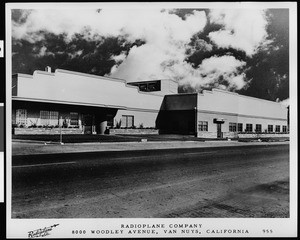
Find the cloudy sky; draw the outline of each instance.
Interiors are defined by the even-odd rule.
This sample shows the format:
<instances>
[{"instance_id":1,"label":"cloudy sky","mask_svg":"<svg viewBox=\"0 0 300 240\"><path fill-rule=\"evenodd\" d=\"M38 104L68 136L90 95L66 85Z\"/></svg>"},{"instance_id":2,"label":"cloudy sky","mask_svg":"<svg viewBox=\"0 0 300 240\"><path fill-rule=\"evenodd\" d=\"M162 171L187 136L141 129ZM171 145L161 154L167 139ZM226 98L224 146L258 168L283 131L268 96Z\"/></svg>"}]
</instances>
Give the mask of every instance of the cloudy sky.
<instances>
[{"instance_id":1,"label":"cloudy sky","mask_svg":"<svg viewBox=\"0 0 300 240\"><path fill-rule=\"evenodd\" d=\"M199 92L204 89L219 88L269 100L284 100L289 98L289 24L288 20L289 14L288 9L118 9L103 9L31 9L16 9L12 11L12 41L13 73L23 73L32 74L35 69L44 70L45 66L50 66L54 69L58 68L125 79L127 82L169 78L178 81L180 92Z\"/></svg>"}]
</instances>

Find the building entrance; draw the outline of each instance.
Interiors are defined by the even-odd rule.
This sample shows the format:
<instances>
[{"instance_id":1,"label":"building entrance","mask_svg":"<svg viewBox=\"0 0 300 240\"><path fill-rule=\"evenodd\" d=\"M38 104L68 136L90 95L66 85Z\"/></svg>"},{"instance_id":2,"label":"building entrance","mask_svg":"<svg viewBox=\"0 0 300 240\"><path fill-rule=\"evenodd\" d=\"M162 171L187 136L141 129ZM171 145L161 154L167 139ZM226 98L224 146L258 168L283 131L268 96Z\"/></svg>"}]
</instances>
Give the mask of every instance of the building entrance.
<instances>
[{"instance_id":1,"label":"building entrance","mask_svg":"<svg viewBox=\"0 0 300 240\"><path fill-rule=\"evenodd\" d=\"M216 118L216 119L213 120L213 122L217 124L217 138L223 138L222 125L225 121L223 121L225 120L221 118L221 119Z\"/></svg>"},{"instance_id":2,"label":"building entrance","mask_svg":"<svg viewBox=\"0 0 300 240\"><path fill-rule=\"evenodd\" d=\"M223 138L222 127L221 123L217 123L217 138Z\"/></svg>"},{"instance_id":3,"label":"building entrance","mask_svg":"<svg viewBox=\"0 0 300 240\"><path fill-rule=\"evenodd\" d=\"M84 134L91 134L96 131L93 129L95 128L94 123L94 116L90 114L85 114L84 113L83 118Z\"/></svg>"}]
</instances>

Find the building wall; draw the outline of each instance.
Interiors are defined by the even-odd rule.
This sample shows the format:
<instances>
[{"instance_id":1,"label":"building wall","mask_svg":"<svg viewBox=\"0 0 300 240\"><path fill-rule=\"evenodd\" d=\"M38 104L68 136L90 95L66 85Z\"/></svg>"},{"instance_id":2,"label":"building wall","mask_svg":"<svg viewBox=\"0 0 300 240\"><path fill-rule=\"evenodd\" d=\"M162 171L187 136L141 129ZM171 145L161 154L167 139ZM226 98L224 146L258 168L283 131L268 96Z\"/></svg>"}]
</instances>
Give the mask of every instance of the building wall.
<instances>
[{"instance_id":1,"label":"building wall","mask_svg":"<svg viewBox=\"0 0 300 240\"><path fill-rule=\"evenodd\" d=\"M166 79L162 79L161 82L161 87L162 93L167 94L177 94L178 92L178 83L173 80Z\"/></svg>"},{"instance_id":2,"label":"building wall","mask_svg":"<svg viewBox=\"0 0 300 240\"><path fill-rule=\"evenodd\" d=\"M199 110L197 112L197 122L198 120L197 135L198 137L209 138L217 138L217 125L218 124L214 123L214 119L224 119L225 123L221 124L221 130L223 133L223 137L236 137L234 133L230 133L229 130L229 122L237 122L238 117L235 115L213 112L215 113L210 113ZM201 121L205 121L208 123L208 127L207 131L201 131L199 128L199 122Z\"/></svg>"},{"instance_id":3,"label":"building wall","mask_svg":"<svg viewBox=\"0 0 300 240\"><path fill-rule=\"evenodd\" d=\"M13 91L13 96L20 98L28 98L54 101L65 102L101 105L104 107L133 108L138 108L151 110L155 110L159 109L163 99L163 96L150 93L140 92L137 87L127 85L125 80L115 79L86 74L57 69L54 74L42 71L35 71L32 77L31 75L18 74L17 87L17 91Z\"/></svg>"},{"instance_id":4,"label":"building wall","mask_svg":"<svg viewBox=\"0 0 300 240\"><path fill-rule=\"evenodd\" d=\"M128 116L132 116L134 117L134 121L133 125L136 127L140 127L141 125L144 127L153 128L157 127L156 126L155 122L158 114L158 110L156 111L136 110L118 110L118 111L115 117L114 118L114 126L115 126L122 121L122 117L123 115Z\"/></svg>"},{"instance_id":5,"label":"building wall","mask_svg":"<svg viewBox=\"0 0 300 240\"><path fill-rule=\"evenodd\" d=\"M209 138L217 138L217 125L214 121L214 119L223 119L225 123L221 124L221 129L224 138L228 137L229 138L237 137L238 127L236 133L229 131L229 123L242 123L243 127L242 132L246 132L246 124L252 124L252 132L255 132L256 124L262 124L262 132L268 131L268 125L273 125L273 132L275 132L275 125L280 125L280 132L284 131L283 130L282 126L287 126L287 109L279 103L274 102L240 95L238 94L216 89L211 90L213 91L203 91L203 94L198 94L197 111L197 116L198 126L200 121L208 121L208 131L199 131L199 126L198 129L197 136Z\"/></svg>"},{"instance_id":6,"label":"building wall","mask_svg":"<svg viewBox=\"0 0 300 240\"><path fill-rule=\"evenodd\" d=\"M70 112L79 112L79 121L83 121L83 113L94 114L97 127L106 128L105 122L113 119L115 127L122 120L122 116L133 116L133 126L138 127L158 128L164 132L196 134L200 137L217 137L217 125L213 119L223 119L222 129L223 137L233 137L237 134L229 131L229 123L243 123L243 132L246 127L246 123L252 123L255 132L255 124L262 124L262 131L268 128L269 123L274 125L273 129L275 132L275 125L283 126L287 126L287 109L279 103L243 96L238 94L216 89L205 91L201 94L176 94L168 95L140 92L136 86L128 86L124 80L108 78L57 69L54 73L35 71L33 76L20 74L13 78L13 87L12 91L15 102L22 101L27 112L28 123L40 125L40 110L52 109L59 112L60 116L66 119L70 118ZM163 89L167 89L166 94L172 93L177 86L174 81L161 80ZM21 107L13 103L12 121L15 122L17 109ZM208 130L199 129L199 123L204 121L208 123ZM35 102L49 102L39 106L32 104Z\"/></svg>"},{"instance_id":7,"label":"building wall","mask_svg":"<svg viewBox=\"0 0 300 240\"><path fill-rule=\"evenodd\" d=\"M212 91L203 91L203 94L198 94L198 104L197 108L206 111L220 112L252 116L271 118L282 119L287 119L287 109L282 104L257 98L249 97L230 92L217 89L213 89Z\"/></svg>"}]
</instances>

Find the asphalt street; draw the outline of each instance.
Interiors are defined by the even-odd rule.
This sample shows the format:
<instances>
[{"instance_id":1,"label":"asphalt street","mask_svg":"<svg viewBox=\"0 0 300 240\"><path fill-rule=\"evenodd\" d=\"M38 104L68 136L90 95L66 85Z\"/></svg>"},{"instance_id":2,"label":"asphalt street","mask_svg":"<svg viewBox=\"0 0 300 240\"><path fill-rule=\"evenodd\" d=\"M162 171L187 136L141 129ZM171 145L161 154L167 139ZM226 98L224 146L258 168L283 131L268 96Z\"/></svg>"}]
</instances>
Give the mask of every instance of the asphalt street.
<instances>
[{"instance_id":1,"label":"asphalt street","mask_svg":"<svg viewBox=\"0 0 300 240\"><path fill-rule=\"evenodd\" d=\"M212 148L160 149L140 151L108 152L94 152L59 154L47 154L19 156L13 156L12 163L12 218L123 218L139 217L143 218L154 217L225 217L289 217L289 144L276 145L216 147Z\"/></svg>"}]
</instances>

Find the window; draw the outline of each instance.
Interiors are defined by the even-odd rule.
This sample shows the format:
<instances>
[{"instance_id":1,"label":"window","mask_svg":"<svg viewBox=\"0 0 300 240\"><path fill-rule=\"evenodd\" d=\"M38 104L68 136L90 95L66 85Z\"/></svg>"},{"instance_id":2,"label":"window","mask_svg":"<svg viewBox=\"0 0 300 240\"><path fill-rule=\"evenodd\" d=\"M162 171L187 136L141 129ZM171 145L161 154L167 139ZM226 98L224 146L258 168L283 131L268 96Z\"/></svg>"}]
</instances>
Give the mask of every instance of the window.
<instances>
[{"instance_id":1,"label":"window","mask_svg":"<svg viewBox=\"0 0 300 240\"><path fill-rule=\"evenodd\" d=\"M256 124L256 128L255 131L257 132L261 132L262 130L262 125L260 124Z\"/></svg>"},{"instance_id":2,"label":"window","mask_svg":"<svg viewBox=\"0 0 300 240\"><path fill-rule=\"evenodd\" d=\"M50 125L54 125L52 126L58 125L58 112L56 111L50 111Z\"/></svg>"},{"instance_id":3,"label":"window","mask_svg":"<svg viewBox=\"0 0 300 240\"><path fill-rule=\"evenodd\" d=\"M206 121L198 121L198 130L201 131L208 131L208 122Z\"/></svg>"},{"instance_id":4,"label":"window","mask_svg":"<svg viewBox=\"0 0 300 240\"><path fill-rule=\"evenodd\" d=\"M246 132L252 132L253 131L252 126L252 124L248 124L247 122L246 127Z\"/></svg>"},{"instance_id":5,"label":"window","mask_svg":"<svg viewBox=\"0 0 300 240\"><path fill-rule=\"evenodd\" d=\"M287 132L287 126L283 125L285 126L282 126L282 132Z\"/></svg>"},{"instance_id":6,"label":"window","mask_svg":"<svg viewBox=\"0 0 300 240\"><path fill-rule=\"evenodd\" d=\"M58 112L56 111L40 111L41 126L42 125L58 125Z\"/></svg>"},{"instance_id":7,"label":"window","mask_svg":"<svg viewBox=\"0 0 300 240\"><path fill-rule=\"evenodd\" d=\"M243 124L242 123L238 123L238 132L243 132Z\"/></svg>"},{"instance_id":8,"label":"window","mask_svg":"<svg viewBox=\"0 0 300 240\"><path fill-rule=\"evenodd\" d=\"M160 85L160 81L156 81L158 82L150 83L148 85L148 91L152 92L153 91L160 91L160 87L161 89Z\"/></svg>"},{"instance_id":9,"label":"window","mask_svg":"<svg viewBox=\"0 0 300 240\"><path fill-rule=\"evenodd\" d=\"M140 84L139 87L140 91L147 91L147 84Z\"/></svg>"},{"instance_id":10,"label":"window","mask_svg":"<svg viewBox=\"0 0 300 240\"><path fill-rule=\"evenodd\" d=\"M232 132L236 132L237 128L237 124L235 123L230 122L229 125L229 131Z\"/></svg>"},{"instance_id":11,"label":"window","mask_svg":"<svg viewBox=\"0 0 300 240\"><path fill-rule=\"evenodd\" d=\"M280 132L280 125L276 125L275 128L275 132Z\"/></svg>"},{"instance_id":12,"label":"window","mask_svg":"<svg viewBox=\"0 0 300 240\"><path fill-rule=\"evenodd\" d=\"M122 115L121 126L121 127L125 127L129 128L134 126L134 116L128 115Z\"/></svg>"},{"instance_id":13,"label":"window","mask_svg":"<svg viewBox=\"0 0 300 240\"><path fill-rule=\"evenodd\" d=\"M273 125L268 125L268 132L273 132Z\"/></svg>"},{"instance_id":14,"label":"window","mask_svg":"<svg viewBox=\"0 0 300 240\"><path fill-rule=\"evenodd\" d=\"M79 120L79 114L76 112L70 112L70 125L73 126L78 126Z\"/></svg>"},{"instance_id":15,"label":"window","mask_svg":"<svg viewBox=\"0 0 300 240\"><path fill-rule=\"evenodd\" d=\"M17 109L16 112L16 124L25 125L27 124L27 110L25 109Z\"/></svg>"},{"instance_id":16,"label":"window","mask_svg":"<svg viewBox=\"0 0 300 240\"><path fill-rule=\"evenodd\" d=\"M152 82L138 83L137 86L138 86L140 91L148 92L159 91L161 90L161 85L160 81L154 81L156 82Z\"/></svg>"}]
</instances>

